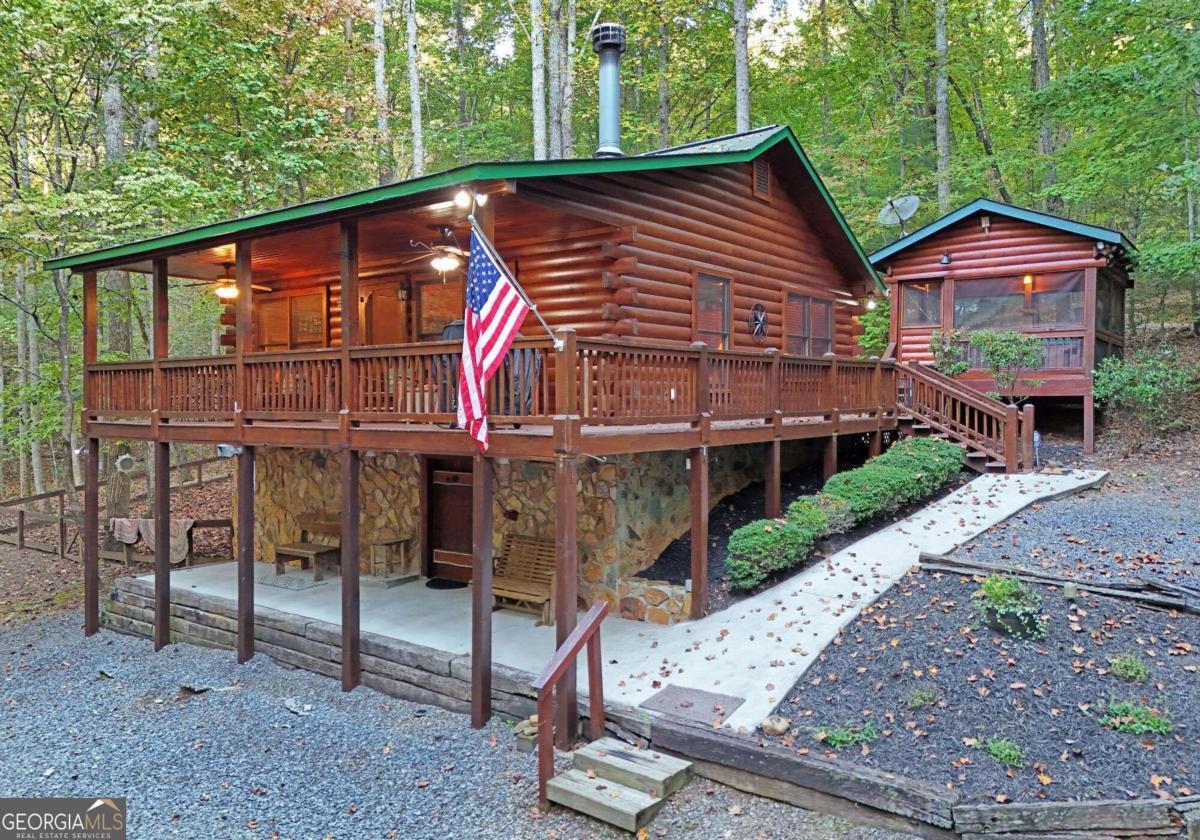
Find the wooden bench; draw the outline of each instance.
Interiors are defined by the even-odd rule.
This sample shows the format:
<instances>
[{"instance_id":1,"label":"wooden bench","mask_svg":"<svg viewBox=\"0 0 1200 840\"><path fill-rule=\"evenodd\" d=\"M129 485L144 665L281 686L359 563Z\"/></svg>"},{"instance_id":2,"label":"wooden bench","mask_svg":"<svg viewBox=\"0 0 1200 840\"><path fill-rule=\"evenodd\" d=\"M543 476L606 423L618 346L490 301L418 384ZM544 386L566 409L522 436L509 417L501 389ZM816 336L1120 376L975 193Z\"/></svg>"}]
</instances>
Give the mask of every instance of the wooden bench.
<instances>
[{"instance_id":1,"label":"wooden bench","mask_svg":"<svg viewBox=\"0 0 1200 840\"><path fill-rule=\"evenodd\" d=\"M508 607L541 616L539 624L550 625L554 624L553 599L555 572L555 554L553 541L507 533L504 537L501 549L495 560L492 584L493 603L497 607Z\"/></svg>"},{"instance_id":2,"label":"wooden bench","mask_svg":"<svg viewBox=\"0 0 1200 840\"><path fill-rule=\"evenodd\" d=\"M314 542L312 538L316 534L338 537L340 543L340 521L317 514L307 513L298 516L297 521L301 529L301 537L299 542L279 545L275 547L275 567L277 576L283 574L286 561L298 560L302 569L312 568L314 581L323 580L324 571L322 567L327 566L337 572L340 568L340 546Z\"/></svg>"}]
</instances>

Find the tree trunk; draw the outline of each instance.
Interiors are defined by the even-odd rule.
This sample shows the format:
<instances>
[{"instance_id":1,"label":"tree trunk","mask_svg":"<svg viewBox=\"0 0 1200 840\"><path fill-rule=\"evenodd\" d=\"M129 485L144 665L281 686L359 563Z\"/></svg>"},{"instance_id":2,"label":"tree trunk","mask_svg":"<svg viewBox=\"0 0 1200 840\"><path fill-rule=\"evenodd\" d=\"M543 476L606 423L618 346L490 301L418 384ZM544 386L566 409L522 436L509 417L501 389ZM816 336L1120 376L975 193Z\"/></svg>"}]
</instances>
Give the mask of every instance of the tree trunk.
<instances>
[{"instance_id":1,"label":"tree trunk","mask_svg":"<svg viewBox=\"0 0 1200 840\"><path fill-rule=\"evenodd\" d=\"M16 323L17 386L19 395L18 414L18 431L21 444L16 447L18 459L18 487L20 496L30 496L29 451L28 447L29 433L29 409L31 401L26 390L31 382L28 363L28 341L27 334L30 324L26 310L27 304L27 283L23 265L17 265L14 296L17 304Z\"/></svg>"},{"instance_id":2,"label":"tree trunk","mask_svg":"<svg viewBox=\"0 0 1200 840\"><path fill-rule=\"evenodd\" d=\"M946 215L951 210L949 109L948 74L947 0L935 0L935 40L936 62L935 97L935 126L937 155L936 170L937 198L939 215Z\"/></svg>"},{"instance_id":3,"label":"tree trunk","mask_svg":"<svg viewBox=\"0 0 1200 840\"><path fill-rule=\"evenodd\" d=\"M564 158L571 158L575 156L574 146L575 142L573 117L575 50L577 21L576 0L567 0L566 23L563 48L564 64L562 75L562 95L561 116L563 155Z\"/></svg>"},{"instance_id":4,"label":"tree trunk","mask_svg":"<svg viewBox=\"0 0 1200 840\"><path fill-rule=\"evenodd\" d=\"M466 33L463 8L464 0L455 0L453 9L455 33L455 48L458 77L458 89L457 98L460 130L466 127L469 123L467 78L468 80Z\"/></svg>"},{"instance_id":5,"label":"tree trunk","mask_svg":"<svg viewBox=\"0 0 1200 840\"><path fill-rule=\"evenodd\" d=\"M1200 240L1200 198L1197 194L1195 179L1188 181L1186 193L1187 209L1188 241ZM1200 337L1200 268L1193 273L1191 292L1192 331L1194 336ZM1200 120L1200 77L1193 82L1192 102L1196 117ZM1194 151L1197 160L1200 160L1200 132L1195 139Z\"/></svg>"},{"instance_id":6,"label":"tree trunk","mask_svg":"<svg viewBox=\"0 0 1200 840\"><path fill-rule=\"evenodd\" d=\"M736 119L736 131L741 132L749 131L751 127L750 96L750 87L748 61L748 21L746 0L733 0Z\"/></svg>"},{"instance_id":7,"label":"tree trunk","mask_svg":"<svg viewBox=\"0 0 1200 840\"><path fill-rule=\"evenodd\" d=\"M32 434L30 442L30 470L34 494L46 493L45 469L43 460L42 441L37 431L42 419L42 408L38 399L30 399L29 404L29 421ZM31 318L25 332L28 343L27 358L28 369L34 384L40 384L41 370L40 345L38 331ZM27 271L26 262L22 258L18 270L24 275Z\"/></svg>"},{"instance_id":8,"label":"tree trunk","mask_svg":"<svg viewBox=\"0 0 1200 840\"><path fill-rule=\"evenodd\" d=\"M1031 0L1031 48L1033 87L1035 93L1039 92L1049 84L1050 76L1045 14L1045 0ZM1045 174L1043 180L1043 188L1047 193L1042 205L1048 212L1061 213L1064 207L1061 197L1052 192L1056 182L1056 172L1053 158L1054 150L1053 125L1049 119L1044 117L1039 121L1038 134L1038 153L1044 158Z\"/></svg>"},{"instance_id":9,"label":"tree trunk","mask_svg":"<svg viewBox=\"0 0 1200 840\"><path fill-rule=\"evenodd\" d=\"M658 75L657 86L659 146L664 148L670 145L670 100L668 75L669 61L669 28L665 18L659 22L659 35L657 47L657 65Z\"/></svg>"},{"instance_id":10,"label":"tree trunk","mask_svg":"<svg viewBox=\"0 0 1200 840\"><path fill-rule=\"evenodd\" d=\"M531 80L534 160L544 160L547 156L547 139L545 77L545 60L543 14L542 0L530 0Z\"/></svg>"},{"instance_id":11,"label":"tree trunk","mask_svg":"<svg viewBox=\"0 0 1200 840\"><path fill-rule=\"evenodd\" d=\"M562 158L563 154L561 112L562 88L562 0L549 0L548 59L548 109L549 156L554 159Z\"/></svg>"},{"instance_id":12,"label":"tree trunk","mask_svg":"<svg viewBox=\"0 0 1200 840\"><path fill-rule=\"evenodd\" d=\"M158 152L159 142L160 125L156 109L156 97L152 97L152 103L149 112L143 116L140 135L140 144L142 148L154 152ZM145 78L152 92L156 85L159 71L159 42L156 34L152 34L147 41L146 48Z\"/></svg>"},{"instance_id":13,"label":"tree trunk","mask_svg":"<svg viewBox=\"0 0 1200 840\"><path fill-rule=\"evenodd\" d=\"M385 24L386 0L374 0L373 5L374 14L372 47L373 51L376 122L376 129L378 148L378 184L383 185L391 183L395 180L395 165L390 123L390 101L386 68L386 33Z\"/></svg>"},{"instance_id":14,"label":"tree trunk","mask_svg":"<svg viewBox=\"0 0 1200 840\"><path fill-rule=\"evenodd\" d=\"M412 177L419 177L425 174L421 92L420 87L419 64L420 55L419 50L416 8L416 0L407 0L407 57L410 103L412 143Z\"/></svg>"},{"instance_id":15,"label":"tree trunk","mask_svg":"<svg viewBox=\"0 0 1200 840\"><path fill-rule=\"evenodd\" d=\"M822 137L823 145L827 148L832 147L832 133L831 100L829 94L828 69L830 46L829 30L827 12L827 0L820 0L818 8L818 21L820 32L820 64L822 75L822 92L821 103L822 125Z\"/></svg>"},{"instance_id":16,"label":"tree trunk","mask_svg":"<svg viewBox=\"0 0 1200 840\"><path fill-rule=\"evenodd\" d=\"M343 75L347 100L343 110L344 123L348 129L353 124L355 113L353 102L350 95L354 88L353 65L352 60L355 52L354 31L354 19L353 15L348 14L343 17L343 38L346 49L343 64Z\"/></svg>"},{"instance_id":17,"label":"tree trunk","mask_svg":"<svg viewBox=\"0 0 1200 840\"><path fill-rule=\"evenodd\" d=\"M83 465L79 453L79 429L75 398L71 380L71 348L70 325L72 313L69 278L66 272L59 270L51 273L59 305L57 349L58 353L60 398L62 402L62 416L61 437L71 469L73 485L83 484ZM67 498L74 504L75 494L68 494ZM61 251L55 255L62 256Z\"/></svg>"}]
</instances>

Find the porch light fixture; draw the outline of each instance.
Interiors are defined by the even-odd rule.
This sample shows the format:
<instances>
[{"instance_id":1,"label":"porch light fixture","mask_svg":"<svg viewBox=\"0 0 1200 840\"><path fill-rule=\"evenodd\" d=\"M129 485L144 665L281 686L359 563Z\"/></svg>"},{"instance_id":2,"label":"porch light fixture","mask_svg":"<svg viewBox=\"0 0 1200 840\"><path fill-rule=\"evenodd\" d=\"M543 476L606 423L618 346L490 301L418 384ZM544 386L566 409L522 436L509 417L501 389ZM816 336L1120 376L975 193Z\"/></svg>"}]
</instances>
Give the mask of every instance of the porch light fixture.
<instances>
[{"instance_id":1,"label":"porch light fixture","mask_svg":"<svg viewBox=\"0 0 1200 840\"><path fill-rule=\"evenodd\" d=\"M220 300L229 301L235 300L238 296L238 288L236 284L236 278L232 272L232 263L223 263L223 270L216 280L215 293Z\"/></svg>"},{"instance_id":2,"label":"porch light fixture","mask_svg":"<svg viewBox=\"0 0 1200 840\"><path fill-rule=\"evenodd\" d=\"M946 250L939 261L941 265L950 265L952 262L952 257L950 252Z\"/></svg>"},{"instance_id":3,"label":"porch light fixture","mask_svg":"<svg viewBox=\"0 0 1200 840\"><path fill-rule=\"evenodd\" d=\"M473 205L480 206L486 205L488 198L487 194L474 193L465 189L461 189L454 195L454 201L457 207L464 210L471 209Z\"/></svg>"},{"instance_id":4,"label":"porch light fixture","mask_svg":"<svg viewBox=\"0 0 1200 840\"><path fill-rule=\"evenodd\" d=\"M878 304L876 296L873 292L867 296L864 306L868 310L872 310L876 309Z\"/></svg>"},{"instance_id":5,"label":"porch light fixture","mask_svg":"<svg viewBox=\"0 0 1200 840\"><path fill-rule=\"evenodd\" d=\"M220 300L230 301L235 300L238 296L239 292L236 285L220 284L215 289L215 293Z\"/></svg>"},{"instance_id":6,"label":"porch light fixture","mask_svg":"<svg viewBox=\"0 0 1200 840\"><path fill-rule=\"evenodd\" d=\"M449 253L440 253L433 257L430 263L431 267L436 271L443 274L453 271L459 267L461 263L458 257Z\"/></svg>"},{"instance_id":7,"label":"porch light fixture","mask_svg":"<svg viewBox=\"0 0 1200 840\"><path fill-rule=\"evenodd\" d=\"M1032 274L1025 274L1022 279L1022 281L1025 287L1032 288L1034 279Z\"/></svg>"}]
</instances>

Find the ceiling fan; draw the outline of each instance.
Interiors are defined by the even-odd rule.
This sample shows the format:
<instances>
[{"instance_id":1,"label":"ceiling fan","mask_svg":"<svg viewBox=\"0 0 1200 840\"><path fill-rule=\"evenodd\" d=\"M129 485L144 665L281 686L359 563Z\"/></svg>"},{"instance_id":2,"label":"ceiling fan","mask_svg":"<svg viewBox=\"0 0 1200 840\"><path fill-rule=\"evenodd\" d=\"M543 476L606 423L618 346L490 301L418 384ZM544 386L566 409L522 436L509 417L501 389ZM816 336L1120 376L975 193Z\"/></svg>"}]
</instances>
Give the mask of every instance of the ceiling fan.
<instances>
[{"instance_id":1,"label":"ceiling fan","mask_svg":"<svg viewBox=\"0 0 1200 840\"><path fill-rule=\"evenodd\" d=\"M429 259L431 268L444 275L461 267L466 257L466 253L459 244L450 225L439 225L433 228L439 232L438 239L429 244L411 239L409 245L422 250L400 263L404 265L424 259Z\"/></svg>"},{"instance_id":2,"label":"ceiling fan","mask_svg":"<svg viewBox=\"0 0 1200 840\"><path fill-rule=\"evenodd\" d=\"M213 286L216 296L223 301L230 302L238 298L238 290L236 276L233 271L233 262L222 263L223 271L214 279L188 284L184 287ZM250 288L255 291L266 292L274 291L271 287L252 283Z\"/></svg>"}]
</instances>

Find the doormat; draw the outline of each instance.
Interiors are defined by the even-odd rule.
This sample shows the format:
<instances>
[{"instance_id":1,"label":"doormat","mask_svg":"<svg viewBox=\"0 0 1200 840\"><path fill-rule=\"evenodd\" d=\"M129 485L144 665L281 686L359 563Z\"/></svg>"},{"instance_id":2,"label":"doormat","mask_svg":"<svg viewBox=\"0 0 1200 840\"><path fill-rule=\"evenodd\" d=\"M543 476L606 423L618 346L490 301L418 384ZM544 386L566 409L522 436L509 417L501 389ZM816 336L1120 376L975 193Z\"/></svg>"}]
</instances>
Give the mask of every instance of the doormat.
<instances>
[{"instance_id":1,"label":"doormat","mask_svg":"<svg viewBox=\"0 0 1200 840\"><path fill-rule=\"evenodd\" d=\"M724 720L745 702L744 698L673 685L669 685L640 704L641 708L712 726L718 718Z\"/></svg>"},{"instance_id":2,"label":"doormat","mask_svg":"<svg viewBox=\"0 0 1200 840\"><path fill-rule=\"evenodd\" d=\"M442 578L429 578L424 585L428 588L436 590L449 590L465 588L468 584L463 581L454 580Z\"/></svg>"},{"instance_id":3,"label":"doormat","mask_svg":"<svg viewBox=\"0 0 1200 840\"><path fill-rule=\"evenodd\" d=\"M270 586L296 591L302 591L326 584L330 581L315 581L310 577L303 575L277 575L273 573L266 573L256 578L256 582L261 585Z\"/></svg>"}]
</instances>

